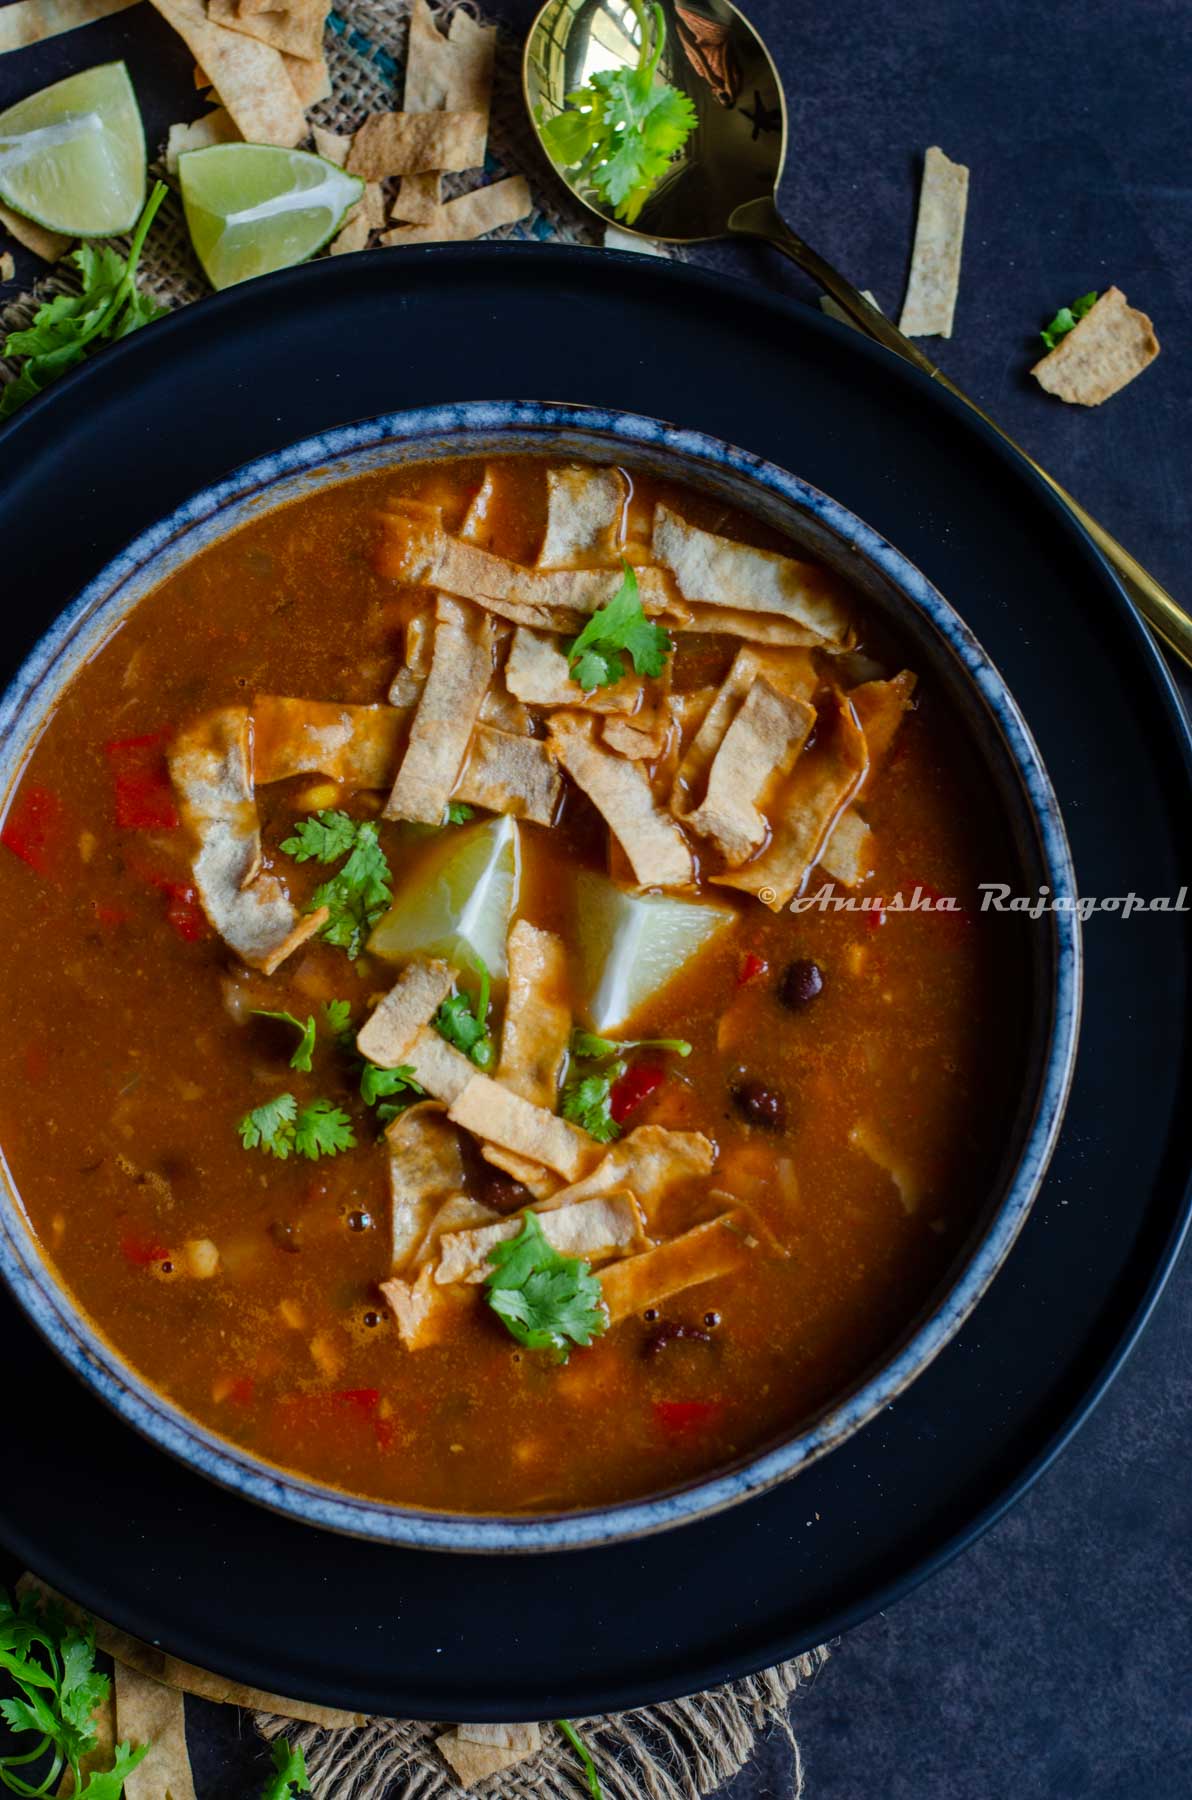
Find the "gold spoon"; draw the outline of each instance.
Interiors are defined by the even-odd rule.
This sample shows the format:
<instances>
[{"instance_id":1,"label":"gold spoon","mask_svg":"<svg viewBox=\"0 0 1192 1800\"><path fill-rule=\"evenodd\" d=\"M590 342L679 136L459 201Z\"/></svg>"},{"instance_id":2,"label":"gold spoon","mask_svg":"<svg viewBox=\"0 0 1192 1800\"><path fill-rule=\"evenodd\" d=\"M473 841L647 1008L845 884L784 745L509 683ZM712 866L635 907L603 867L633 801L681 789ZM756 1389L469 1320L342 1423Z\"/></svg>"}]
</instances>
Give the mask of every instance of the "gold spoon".
<instances>
[{"instance_id":1,"label":"gold spoon","mask_svg":"<svg viewBox=\"0 0 1192 1800\"><path fill-rule=\"evenodd\" d=\"M648 199L633 227L626 227L574 171L556 170L587 210L635 235L678 243L737 236L765 239L814 279L860 329L928 374L990 425L1053 489L1111 564L1143 618L1164 642L1192 667L1192 617L1069 493L854 287L789 228L775 201L787 146L787 116L781 80L764 42L730 0L660 0L667 36L658 74L687 93L698 113L698 126ZM586 84L596 71L636 66L646 12L641 0L547 0L529 32L523 60L523 88L533 124L564 110L568 93Z\"/></svg>"}]
</instances>

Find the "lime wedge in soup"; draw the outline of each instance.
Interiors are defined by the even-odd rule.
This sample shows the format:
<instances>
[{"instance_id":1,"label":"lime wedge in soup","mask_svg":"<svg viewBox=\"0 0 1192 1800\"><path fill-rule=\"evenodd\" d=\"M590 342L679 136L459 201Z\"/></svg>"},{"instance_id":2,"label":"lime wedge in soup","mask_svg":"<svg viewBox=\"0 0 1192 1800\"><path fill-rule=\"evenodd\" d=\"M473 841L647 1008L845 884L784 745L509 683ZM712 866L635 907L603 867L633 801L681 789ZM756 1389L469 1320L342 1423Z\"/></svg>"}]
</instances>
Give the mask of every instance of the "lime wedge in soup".
<instances>
[{"instance_id":1,"label":"lime wedge in soup","mask_svg":"<svg viewBox=\"0 0 1192 1800\"><path fill-rule=\"evenodd\" d=\"M146 164L144 133L136 98L124 62L114 62L79 72L17 103L0 115L0 200L45 227L70 236L118 235L132 229L145 200Z\"/></svg>"},{"instance_id":2,"label":"lime wedge in soup","mask_svg":"<svg viewBox=\"0 0 1192 1800\"><path fill-rule=\"evenodd\" d=\"M738 916L731 907L660 896L640 896L627 892L602 876L585 871L576 882L577 930L588 1019L596 1032L618 1029Z\"/></svg>"},{"instance_id":3,"label":"lime wedge in soup","mask_svg":"<svg viewBox=\"0 0 1192 1800\"><path fill-rule=\"evenodd\" d=\"M521 877L521 852L518 826L510 816L502 815L477 825L447 832L423 853L408 875L397 877L395 902L373 930L368 947L376 955L401 960L417 955L439 955L464 968L479 956L496 979L507 974L506 937L517 903Z\"/></svg>"},{"instance_id":4,"label":"lime wedge in soup","mask_svg":"<svg viewBox=\"0 0 1192 1800\"><path fill-rule=\"evenodd\" d=\"M195 252L213 286L219 289L305 261L337 233L347 212L363 195L365 182L315 154L259 144L227 143L185 153L179 158L179 178L187 224Z\"/></svg>"}]
</instances>

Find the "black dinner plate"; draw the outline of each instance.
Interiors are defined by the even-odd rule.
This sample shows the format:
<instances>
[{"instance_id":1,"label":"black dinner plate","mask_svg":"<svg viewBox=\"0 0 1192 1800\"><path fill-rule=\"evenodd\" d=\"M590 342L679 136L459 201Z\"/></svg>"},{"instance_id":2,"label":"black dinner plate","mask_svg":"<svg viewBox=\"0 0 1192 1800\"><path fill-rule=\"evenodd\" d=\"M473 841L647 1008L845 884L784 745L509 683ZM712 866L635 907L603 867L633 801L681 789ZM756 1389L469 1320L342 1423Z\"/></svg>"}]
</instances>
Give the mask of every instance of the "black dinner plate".
<instances>
[{"instance_id":1,"label":"black dinner plate","mask_svg":"<svg viewBox=\"0 0 1192 1800\"><path fill-rule=\"evenodd\" d=\"M5 1385L0 1537L14 1554L97 1612L180 1655L260 1686L375 1712L436 1718L545 1717L617 1708L697 1689L777 1661L859 1621L955 1554L1022 1492L1090 1409L1127 1352L1176 1253L1189 1204L1189 916L1151 913L1089 920L1082 1046L1063 1138L1032 1216L988 1296L936 1363L878 1420L796 1479L732 1512L633 1545L543 1558L445 1557L342 1539L278 1518L208 1484L129 1432L65 1372L7 1297L0 1295L0 1360L21 1378ZM1083 895L1177 896L1192 841L1192 759L1186 722L1162 664L1097 555L1048 493L973 417L905 364L805 309L718 278L648 259L518 244L379 252L318 263L212 299L129 340L62 383L0 434L5 659L12 669L55 614L119 547L197 488L238 464L337 422L432 401L529 397L621 407L720 435L795 471L850 507L918 563L975 629L1024 709L1061 797Z\"/></svg>"}]
</instances>

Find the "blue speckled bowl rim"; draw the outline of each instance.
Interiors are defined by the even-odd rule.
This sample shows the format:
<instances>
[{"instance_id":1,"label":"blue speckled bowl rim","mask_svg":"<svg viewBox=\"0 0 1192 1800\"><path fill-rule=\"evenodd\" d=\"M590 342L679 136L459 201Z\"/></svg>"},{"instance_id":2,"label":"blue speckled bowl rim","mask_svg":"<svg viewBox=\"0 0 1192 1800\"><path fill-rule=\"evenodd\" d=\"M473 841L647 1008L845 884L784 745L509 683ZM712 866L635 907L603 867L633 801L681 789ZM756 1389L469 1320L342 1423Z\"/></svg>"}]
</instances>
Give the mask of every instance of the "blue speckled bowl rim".
<instances>
[{"instance_id":1,"label":"blue speckled bowl rim","mask_svg":"<svg viewBox=\"0 0 1192 1800\"><path fill-rule=\"evenodd\" d=\"M1048 914L1052 938L1052 1025L1021 1152L1004 1197L956 1280L886 1363L797 1434L729 1469L655 1497L550 1516L469 1516L431 1512L352 1497L282 1471L215 1435L154 1391L75 1307L38 1252L11 1175L0 1151L0 1274L28 1317L76 1375L126 1422L196 1471L245 1497L317 1527L412 1548L474 1553L555 1551L635 1538L722 1510L779 1483L839 1444L898 1396L953 1337L998 1272L1029 1212L1056 1144L1074 1067L1080 1013L1082 958L1079 921L1072 911ZM148 591L166 572L145 581L151 567L185 536L185 558L288 496L275 491L289 478L350 479L344 459L394 444L426 446L426 454L467 455L467 440L497 433L586 434L606 449L663 453L745 481L810 517L881 574L943 639L987 710L1016 768L1052 893L1075 894L1075 876L1059 806L1034 740L1000 675L964 622L918 569L854 514L795 475L709 435L620 411L535 401L482 401L405 410L331 429L252 462L200 491L111 560L38 642L0 701L0 789L9 797L49 708L82 663L109 635L127 583Z\"/></svg>"}]
</instances>

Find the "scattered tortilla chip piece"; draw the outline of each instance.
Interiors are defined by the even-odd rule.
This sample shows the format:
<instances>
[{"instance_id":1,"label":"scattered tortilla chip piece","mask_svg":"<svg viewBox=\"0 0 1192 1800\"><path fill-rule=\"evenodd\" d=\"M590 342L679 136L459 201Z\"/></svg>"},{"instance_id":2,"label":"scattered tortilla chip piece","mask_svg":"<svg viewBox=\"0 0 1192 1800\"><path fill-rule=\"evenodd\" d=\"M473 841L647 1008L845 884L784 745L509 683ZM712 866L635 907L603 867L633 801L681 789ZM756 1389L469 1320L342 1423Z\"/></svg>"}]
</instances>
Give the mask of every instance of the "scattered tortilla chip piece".
<instances>
[{"instance_id":1,"label":"scattered tortilla chip piece","mask_svg":"<svg viewBox=\"0 0 1192 1800\"><path fill-rule=\"evenodd\" d=\"M841 645L851 641L849 618L840 595L839 585L824 568L774 552L758 549L695 527L659 503L655 511L652 543L656 559L671 569L685 601L741 611L775 614L813 631L824 645Z\"/></svg>"},{"instance_id":2,"label":"scattered tortilla chip piece","mask_svg":"<svg viewBox=\"0 0 1192 1800\"><path fill-rule=\"evenodd\" d=\"M559 761L600 812L628 856L638 883L644 887L684 887L693 884L695 872L691 851L674 821L658 807L648 780L639 767L594 743L594 720L577 713L562 712L551 716L549 742Z\"/></svg>"},{"instance_id":3,"label":"scattered tortilla chip piece","mask_svg":"<svg viewBox=\"0 0 1192 1800\"><path fill-rule=\"evenodd\" d=\"M47 229L0 204L0 223L8 233L26 248L46 262L56 262L69 250L74 240L67 236Z\"/></svg>"},{"instance_id":4,"label":"scattered tortilla chip piece","mask_svg":"<svg viewBox=\"0 0 1192 1800\"><path fill-rule=\"evenodd\" d=\"M753 893L771 910L778 913L796 893L843 810L865 778L869 762L865 739L848 703L837 700L818 714L816 741L800 756L771 809L771 840L759 856L739 870L711 877L713 883Z\"/></svg>"},{"instance_id":5,"label":"scattered tortilla chip piece","mask_svg":"<svg viewBox=\"0 0 1192 1800\"><path fill-rule=\"evenodd\" d=\"M483 1159L525 1187L536 1201L543 1201L552 1197L562 1186L559 1177L540 1164L491 1144L486 1144L480 1149Z\"/></svg>"},{"instance_id":6,"label":"scattered tortilla chip piece","mask_svg":"<svg viewBox=\"0 0 1192 1800\"><path fill-rule=\"evenodd\" d=\"M309 59L297 57L283 51L281 55L285 70L300 105L305 109L331 96L332 86L329 69L325 56Z\"/></svg>"},{"instance_id":7,"label":"scattered tortilla chip piece","mask_svg":"<svg viewBox=\"0 0 1192 1800\"><path fill-rule=\"evenodd\" d=\"M533 201L528 182L521 176L510 176L471 191L443 204L424 222L399 226L382 236L381 243L389 247L427 243L475 240L500 227L518 222L533 213ZM463 116L471 117L478 115L428 115L432 117Z\"/></svg>"},{"instance_id":8,"label":"scattered tortilla chip piece","mask_svg":"<svg viewBox=\"0 0 1192 1800\"><path fill-rule=\"evenodd\" d=\"M487 130L487 114L476 110L423 113L373 112L356 132L347 165L348 172L372 180L425 171L458 172L478 167L483 163Z\"/></svg>"},{"instance_id":9,"label":"scattered tortilla chip piece","mask_svg":"<svg viewBox=\"0 0 1192 1800\"><path fill-rule=\"evenodd\" d=\"M520 1751L529 1755L542 1747L541 1726L536 1723L478 1723L457 1725L456 1730L459 1739L469 1742Z\"/></svg>"},{"instance_id":10,"label":"scattered tortilla chip piece","mask_svg":"<svg viewBox=\"0 0 1192 1800\"><path fill-rule=\"evenodd\" d=\"M177 174L179 156L190 151L209 147L215 144L238 140L240 135L231 116L224 107L219 107L190 123L170 125L168 132L166 150L166 165L168 173Z\"/></svg>"},{"instance_id":11,"label":"scattered tortilla chip piece","mask_svg":"<svg viewBox=\"0 0 1192 1800\"><path fill-rule=\"evenodd\" d=\"M420 1269L437 1262L441 1239L448 1234L478 1228L497 1221L499 1214L461 1191L446 1198L436 1210L428 1228L414 1255L413 1262L415 1267Z\"/></svg>"},{"instance_id":12,"label":"scattered tortilla chip piece","mask_svg":"<svg viewBox=\"0 0 1192 1800\"><path fill-rule=\"evenodd\" d=\"M903 1158L893 1151L877 1128L867 1121L860 1121L849 1133L849 1144L861 1152L887 1174L896 1189L905 1212L912 1216L919 1208L923 1199L923 1187Z\"/></svg>"},{"instance_id":13,"label":"scattered tortilla chip piece","mask_svg":"<svg viewBox=\"0 0 1192 1800\"><path fill-rule=\"evenodd\" d=\"M452 988L454 976L450 965L439 959L412 961L402 971L395 984L378 1004L357 1035L356 1044L361 1055L383 1068L395 1068L401 1065L423 1027L428 1024Z\"/></svg>"},{"instance_id":14,"label":"scattered tortilla chip piece","mask_svg":"<svg viewBox=\"0 0 1192 1800\"><path fill-rule=\"evenodd\" d=\"M428 1347L441 1341L449 1324L451 1309L456 1300L456 1292L436 1285L433 1266L427 1264L412 1283L396 1276L379 1283L379 1290L392 1312L402 1342L407 1349L414 1350Z\"/></svg>"},{"instance_id":15,"label":"scattered tortilla chip piece","mask_svg":"<svg viewBox=\"0 0 1192 1800\"><path fill-rule=\"evenodd\" d=\"M547 468L548 505L546 530L537 561L540 569L615 564L622 537L629 484L617 468L573 465Z\"/></svg>"},{"instance_id":16,"label":"scattered tortilla chip piece","mask_svg":"<svg viewBox=\"0 0 1192 1800\"><path fill-rule=\"evenodd\" d=\"M240 11L239 0L208 0L208 16L211 20L305 61L317 60L322 54L324 20L327 9L327 0L286 0L278 9Z\"/></svg>"},{"instance_id":17,"label":"scattered tortilla chip piece","mask_svg":"<svg viewBox=\"0 0 1192 1800\"><path fill-rule=\"evenodd\" d=\"M531 736L514 734L483 723L476 725L468 758L451 797L488 810L548 826L554 820L562 790L562 781L545 743Z\"/></svg>"},{"instance_id":18,"label":"scattered tortilla chip piece","mask_svg":"<svg viewBox=\"0 0 1192 1800\"><path fill-rule=\"evenodd\" d=\"M788 774L815 724L816 710L805 701L781 692L760 675L752 684L724 736L708 774L705 799L685 819L690 828L712 840L730 866L737 866L762 847L769 825L758 805L775 778Z\"/></svg>"},{"instance_id":19,"label":"scattered tortilla chip piece","mask_svg":"<svg viewBox=\"0 0 1192 1800\"><path fill-rule=\"evenodd\" d=\"M124 1780L124 1800L196 1800L185 1732L185 1704L183 1694L117 1661L114 1666L114 1687L117 1741L129 1743L134 1749L146 1744L150 1746L147 1756Z\"/></svg>"},{"instance_id":20,"label":"scattered tortilla chip piece","mask_svg":"<svg viewBox=\"0 0 1192 1800\"><path fill-rule=\"evenodd\" d=\"M489 1077L475 1072L466 1087L459 1093L449 1109L449 1118L475 1135L558 1172L573 1183L591 1163L596 1146L588 1136L567 1121L523 1099Z\"/></svg>"},{"instance_id":21,"label":"scattered tortilla chip piece","mask_svg":"<svg viewBox=\"0 0 1192 1800\"><path fill-rule=\"evenodd\" d=\"M674 1294L712 1279L732 1273L745 1266L756 1243L738 1215L724 1214L639 1255L616 1261L598 1274L611 1325Z\"/></svg>"},{"instance_id":22,"label":"scattered tortilla chip piece","mask_svg":"<svg viewBox=\"0 0 1192 1800\"><path fill-rule=\"evenodd\" d=\"M328 161L341 168L345 168L352 141L351 136L330 130L316 123L312 127L312 134L316 153Z\"/></svg>"},{"instance_id":23,"label":"scattered tortilla chip piece","mask_svg":"<svg viewBox=\"0 0 1192 1800\"><path fill-rule=\"evenodd\" d=\"M410 16L403 108L409 114L438 111L482 113L487 119L490 108L496 27L480 26L461 10L454 15L447 37L439 32L426 0L414 0ZM404 175L391 215L394 219L417 224L433 223L441 207L441 178L437 170Z\"/></svg>"},{"instance_id":24,"label":"scattered tortilla chip piece","mask_svg":"<svg viewBox=\"0 0 1192 1800\"><path fill-rule=\"evenodd\" d=\"M15 279L15 261L10 252L2 252L0 256L0 283L5 283Z\"/></svg>"},{"instance_id":25,"label":"scattered tortilla chip piece","mask_svg":"<svg viewBox=\"0 0 1192 1800\"><path fill-rule=\"evenodd\" d=\"M18 0L0 10L0 54L25 47L119 12L134 4L138 0Z\"/></svg>"},{"instance_id":26,"label":"scattered tortilla chip piece","mask_svg":"<svg viewBox=\"0 0 1192 1800\"><path fill-rule=\"evenodd\" d=\"M665 622L668 629L674 632L688 632L713 633L738 637L757 644L779 647L825 647L819 633L793 621L773 614L753 613L729 607L696 604L688 607L684 617L667 616Z\"/></svg>"},{"instance_id":27,"label":"scattered tortilla chip piece","mask_svg":"<svg viewBox=\"0 0 1192 1800\"><path fill-rule=\"evenodd\" d=\"M968 167L952 162L937 146L926 149L911 264L899 325L899 329L908 336L939 335L950 339L959 284L969 178Z\"/></svg>"},{"instance_id":28,"label":"scattered tortilla chip piece","mask_svg":"<svg viewBox=\"0 0 1192 1800\"><path fill-rule=\"evenodd\" d=\"M818 866L832 879L849 888L855 888L873 872L872 829L851 806L840 818L819 855Z\"/></svg>"},{"instance_id":29,"label":"scattered tortilla chip piece","mask_svg":"<svg viewBox=\"0 0 1192 1800\"><path fill-rule=\"evenodd\" d=\"M520 625L514 632L504 670L505 683L511 693L526 704L550 707L573 707L600 713L629 714L635 712L642 698L644 680L638 675L627 675L615 684L583 693L570 678L567 658L555 637Z\"/></svg>"},{"instance_id":30,"label":"scattered tortilla chip piece","mask_svg":"<svg viewBox=\"0 0 1192 1800\"><path fill-rule=\"evenodd\" d=\"M306 136L307 124L302 104L288 76L285 64L278 51L208 18L201 0L150 0L158 12L180 34L194 58L209 75L221 101L245 141L293 147Z\"/></svg>"},{"instance_id":31,"label":"scattered tortilla chip piece","mask_svg":"<svg viewBox=\"0 0 1192 1800\"><path fill-rule=\"evenodd\" d=\"M247 708L231 707L208 714L178 734L170 747L168 760L182 818L197 846L193 864L194 881L201 903L212 926L246 963L268 974L323 925L328 915L326 907L299 917L282 882L261 869L260 829L253 791L250 716Z\"/></svg>"},{"instance_id":32,"label":"scattered tortilla chip piece","mask_svg":"<svg viewBox=\"0 0 1192 1800\"><path fill-rule=\"evenodd\" d=\"M366 248L371 234L384 223L384 196L381 184L370 181L366 186L364 195L347 213L343 226L329 247L329 254L336 255L354 252Z\"/></svg>"},{"instance_id":33,"label":"scattered tortilla chip piece","mask_svg":"<svg viewBox=\"0 0 1192 1800\"><path fill-rule=\"evenodd\" d=\"M679 818L685 818L704 797L709 774L735 715L755 682L762 678L781 694L806 702L815 689L818 678L810 654L803 648L760 648L744 645L737 653L729 671L700 720L697 730L679 760L669 801L671 811Z\"/></svg>"},{"instance_id":34,"label":"scattered tortilla chip piece","mask_svg":"<svg viewBox=\"0 0 1192 1800\"><path fill-rule=\"evenodd\" d=\"M835 299L827 294L821 294L818 302L821 311L827 316L856 330L862 329ZM878 311L882 310L872 292L864 288L861 292L863 298Z\"/></svg>"},{"instance_id":35,"label":"scattered tortilla chip piece","mask_svg":"<svg viewBox=\"0 0 1192 1800\"><path fill-rule=\"evenodd\" d=\"M410 819L434 825L440 824L465 760L479 711L493 672L493 621L483 612L441 595L436 604L436 623L432 663L411 726L408 745L384 811L386 819Z\"/></svg>"},{"instance_id":36,"label":"scattered tortilla chip piece","mask_svg":"<svg viewBox=\"0 0 1192 1800\"><path fill-rule=\"evenodd\" d=\"M302 775L318 773L353 788L386 790L392 783L409 721L409 711L388 705L353 705L258 694L252 706L254 780L260 786Z\"/></svg>"},{"instance_id":37,"label":"scattered tortilla chip piece","mask_svg":"<svg viewBox=\"0 0 1192 1800\"><path fill-rule=\"evenodd\" d=\"M458 1133L445 1116L445 1109L438 1101L421 1101L411 1106L392 1120L385 1132L392 1214L392 1272L400 1273L423 1240L436 1211L448 1194L461 1192L466 1183Z\"/></svg>"},{"instance_id":38,"label":"scattered tortilla chip piece","mask_svg":"<svg viewBox=\"0 0 1192 1800\"><path fill-rule=\"evenodd\" d=\"M554 1109L572 1026L566 947L557 935L519 919L510 929L507 940L508 988L496 1078L516 1094L538 1106Z\"/></svg>"},{"instance_id":39,"label":"scattered tortilla chip piece","mask_svg":"<svg viewBox=\"0 0 1192 1800\"><path fill-rule=\"evenodd\" d=\"M656 1125L641 1125L608 1147L598 1164L585 1176L554 1194L549 1205L567 1207L601 1193L630 1190L649 1220L660 1201L676 1186L689 1179L706 1177L716 1162L716 1147L700 1132L679 1131Z\"/></svg>"},{"instance_id":40,"label":"scattered tortilla chip piece","mask_svg":"<svg viewBox=\"0 0 1192 1800\"><path fill-rule=\"evenodd\" d=\"M646 1245L640 1213L631 1194L599 1195L565 1208L549 1208L536 1214L545 1236L558 1254L595 1260ZM493 1268L487 1259L493 1246L516 1236L523 1228L522 1216L516 1215L476 1230L455 1233L442 1237L435 1279L441 1284L482 1283Z\"/></svg>"},{"instance_id":41,"label":"scattered tortilla chip piece","mask_svg":"<svg viewBox=\"0 0 1192 1800\"><path fill-rule=\"evenodd\" d=\"M621 756L629 760L654 762L663 753L670 733L670 719L664 711L641 717L610 716L605 718L601 732L602 742Z\"/></svg>"},{"instance_id":42,"label":"scattered tortilla chip piece","mask_svg":"<svg viewBox=\"0 0 1192 1800\"><path fill-rule=\"evenodd\" d=\"M1160 347L1149 316L1129 306L1121 290L1110 286L1087 313L1031 371L1042 388L1070 404L1097 406L1129 383L1158 356Z\"/></svg>"},{"instance_id":43,"label":"scattered tortilla chip piece","mask_svg":"<svg viewBox=\"0 0 1192 1800\"><path fill-rule=\"evenodd\" d=\"M441 540L426 578L437 587L499 611L494 603L506 601L533 611L564 611L569 618L591 614L612 599L622 586L623 573L619 570L533 570L445 535ZM658 613L667 604L665 578L655 569L638 570L639 597L646 613Z\"/></svg>"},{"instance_id":44,"label":"scattered tortilla chip piece","mask_svg":"<svg viewBox=\"0 0 1192 1800\"><path fill-rule=\"evenodd\" d=\"M476 1073L474 1064L461 1052L448 1042L431 1026L426 1026L417 1035L403 1059L414 1071L417 1082L427 1093L450 1106Z\"/></svg>"},{"instance_id":45,"label":"scattered tortilla chip piece","mask_svg":"<svg viewBox=\"0 0 1192 1800\"><path fill-rule=\"evenodd\" d=\"M411 224L432 224L438 217L442 206L441 175L437 172L421 172L402 176L399 190L390 208L390 220Z\"/></svg>"},{"instance_id":46,"label":"scattered tortilla chip piece","mask_svg":"<svg viewBox=\"0 0 1192 1800\"><path fill-rule=\"evenodd\" d=\"M495 1743L478 1743L461 1736L461 1727L445 1733L436 1740L436 1746L464 1789L515 1766L540 1749L540 1740L528 1748L505 1746Z\"/></svg>"}]
</instances>

